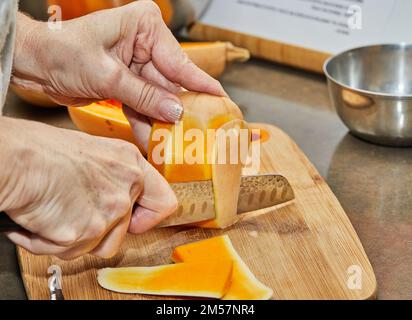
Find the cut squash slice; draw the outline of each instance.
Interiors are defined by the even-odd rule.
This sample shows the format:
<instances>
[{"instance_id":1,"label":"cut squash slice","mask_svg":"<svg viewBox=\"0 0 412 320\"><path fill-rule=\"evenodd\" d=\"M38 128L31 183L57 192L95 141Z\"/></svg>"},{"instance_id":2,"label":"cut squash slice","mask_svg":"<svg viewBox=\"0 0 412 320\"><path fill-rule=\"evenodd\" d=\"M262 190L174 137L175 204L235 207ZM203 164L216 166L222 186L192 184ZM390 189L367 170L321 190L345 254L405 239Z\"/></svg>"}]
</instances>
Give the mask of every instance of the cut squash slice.
<instances>
[{"instance_id":1,"label":"cut squash slice","mask_svg":"<svg viewBox=\"0 0 412 320\"><path fill-rule=\"evenodd\" d=\"M212 298L220 299L227 291L231 283L233 262L229 260L223 261L211 261L207 262L203 261L197 262L180 263L168 265L152 267L105 268L98 271L98 282L104 289L122 293L132 293L167 296L182 296Z\"/></svg>"},{"instance_id":2,"label":"cut squash slice","mask_svg":"<svg viewBox=\"0 0 412 320\"><path fill-rule=\"evenodd\" d=\"M182 262L187 263L197 261L210 261L217 258L221 262L233 260L233 270L232 281L227 292L223 297L224 300L266 300L271 298L273 294L273 290L260 282L253 274L235 250L228 236L226 235L209 239L180 246L175 249L172 255L173 262Z\"/></svg>"}]
</instances>

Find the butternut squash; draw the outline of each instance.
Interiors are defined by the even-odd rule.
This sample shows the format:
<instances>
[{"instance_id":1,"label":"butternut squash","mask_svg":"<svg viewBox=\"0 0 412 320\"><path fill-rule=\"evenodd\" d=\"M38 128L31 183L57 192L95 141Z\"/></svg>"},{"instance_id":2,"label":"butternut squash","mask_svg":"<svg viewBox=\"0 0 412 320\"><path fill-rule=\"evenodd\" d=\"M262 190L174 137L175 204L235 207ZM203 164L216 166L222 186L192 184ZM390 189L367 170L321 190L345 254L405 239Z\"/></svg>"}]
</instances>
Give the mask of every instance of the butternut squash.
<instances>
[{"instance_id":1,"label":"butternut squash","mask_svg":"<svg viewBox=\"0 0 412 320\"><path fill-rule=\"evenodd\" d=\"M97 279L99 284L104 288L112 291L124 293L134 293L154 295L181 296L212 298L220 299L227 291L231 283L233 263L229 260L223 261L193 262L151 267L108 268L99 270Z\"/></svg>"},{"instance_id":2,"label":"butternut squash","mask_svg":"<svg viewBox=\"0 0 412 320\"><path fill-rule=\"evenodd\" d=\"M180 44L188 56L196 65L214 78L219 78L225 70L228 64L235 62L244 62L250 59L250 54L247 49L236 47L231 42L185 42Z\"/></svg>"},{"instance_id":3,"label":"butternut squash","mask_svg":"<svg viewBox=\"0 0 412 320\"><path fill-rule=\"evenodd\" d=\"M133 1L134 0L84 0L80 1L66 0L48 0L48 5L57 5L61 7L62 17L63 20L67 20L77 18L84 15L100 10L113 8L118 6L125 5Z\"/></svg>"},{"instance_id":4,"label":"butternut squash","mask_svg":"<svg viewBox=\"0 0 412 320\"><path fill-rule=\"evenodd\" d=\"M206 228L225 228L236 222L237 214L237 204L240 186L242 163L238 153L232 158L232 150L240 150L239 145L235 148L234 142L239 144L240 130L245 127L242 114L238 107L228 98L190 92L184 92L179 95L185 110L182 121L176 124L167 124L157 121L153 125L151 138L149 142L148 160L170 183L205 180L212 180L215 200L216 219L197 225ZM197 129L204 133L193 140L189 140L187 136L191 129ZM188 154L195 155L198 163L188 162ZM189 149L196 142L200 142L200 147L195 150ZM231 129L235 140L226 135ZM184 141L180 148L179 141Z\"/></svg>"},{"instance_id":5,"label":"butternut squash","mask_svg":"<svg viewBox=\"0 0 412 320\"><path fill-rule=\"evenodd\" d=\"M10 86L14 93L24 101L28 103L39 107L48 108L53 108L58 107L58 104L53 101L44 93L40 91L29 90L27 89L23 89L14 85Z\"/></svg>"},{"instance_id":6,"label":"butternut squash","mask_svg":"<svg viewBox=\"0 0 412 320\"><path fill-rule=\"evenodd\" d=\"M172 258L174 262L182 263L206 261L216 260L220 261L229 260L233 260L233 276L231 284L227 292L223 297L224 300L266 300L271 298L273 294L273 290L261 283L253 274L235 250L228 236L226 235L209 239L180 246L173 251Z\"/></svg>"},{"instance_id":7,"label":"butternut squash","mask_svg":"<svg viewBox=\"0 0 412 320\"><path fill-rule=\"evenodd\" d=\"M59 5L62 9L63 20L67 20L76 18L99 10L108 9L128 4L136 0L83 0L79 1L67 0L48 0L48 5ZM157 4L162 12L163 19L168 26L171 26L172 20L176 14L175 11L174 4L172 4L171 0L154 0Z\"/></svg>"}]
</instances>

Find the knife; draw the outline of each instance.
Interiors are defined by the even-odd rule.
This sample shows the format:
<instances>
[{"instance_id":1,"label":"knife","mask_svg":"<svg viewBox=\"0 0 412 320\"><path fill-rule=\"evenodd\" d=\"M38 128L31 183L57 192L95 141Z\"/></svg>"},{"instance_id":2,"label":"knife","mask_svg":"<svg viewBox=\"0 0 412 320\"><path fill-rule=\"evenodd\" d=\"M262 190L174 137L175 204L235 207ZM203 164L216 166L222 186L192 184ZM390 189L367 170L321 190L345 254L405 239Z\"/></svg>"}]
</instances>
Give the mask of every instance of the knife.
<instances>
[{"instance_id":1,"label":"knife","mask_svg":"<svg viewBox=\"0 0 412 320\"><path fill-rule=\"evenodd\" d=\"M177 211L159 224L158 227L167 227L187 224L214 219L216 216L214 204L213 185L211 180L201 181L178 183L174 183L170 184L177 197L179 204ZM291 186L284 176L273 174L264 174L260 175L243 176L241 179L241 184L239 196L237 213L240 214L266 208L285 203L294 199L294 193ZM9 218L7 214L0 212L0 232L22 231L24 229Z\"/></svg>"},{"instance_id":2,"label":"knife","mask_svg":"<svg viewBox=\"0 0 412 320\"><path fill-rule=\"evenodd\" d=\"M210 220L216 217L214 204L213 185L211 180L203 181L170 184L175 193L179 203L177 211L160 223L157 227L167 227L188 224ZM286 178L280 175L272 174L264 174L260 175L242 176L237 209L237 213L240 214L270 207L291 201L295 198L293 190Z\"/></svg>"}]
</instances>

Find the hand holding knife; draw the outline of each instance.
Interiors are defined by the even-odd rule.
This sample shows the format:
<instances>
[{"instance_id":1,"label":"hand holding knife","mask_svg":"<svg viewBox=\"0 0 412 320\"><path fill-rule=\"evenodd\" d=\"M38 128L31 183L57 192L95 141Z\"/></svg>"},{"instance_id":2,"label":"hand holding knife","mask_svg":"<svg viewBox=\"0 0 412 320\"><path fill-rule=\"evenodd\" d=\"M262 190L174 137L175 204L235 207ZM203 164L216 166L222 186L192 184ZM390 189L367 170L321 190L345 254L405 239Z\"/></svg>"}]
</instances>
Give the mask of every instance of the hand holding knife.
<instances>
[{"instance_id":1,"label":"hand holding knife","mask_svg":"<svg viewBox=\"0 0 412 320\"><path fill-rule=\"evenodd\" d=\"M216 215L214 207L213 186L211 181L197 181L195 182L175 183L170 184L178 199L179 207L177 211L161 223L158 227L164 227L182 225L214 219ZM287 179L280 175L272 174L263 174L261 175L243 176L241 180L241 186L238 204L238 214L249 212L278 205L294 199L294 193ZM0 232L4 232L23 231L24 229L2 212L0 215Z\"/></svg>"}]
</instances>

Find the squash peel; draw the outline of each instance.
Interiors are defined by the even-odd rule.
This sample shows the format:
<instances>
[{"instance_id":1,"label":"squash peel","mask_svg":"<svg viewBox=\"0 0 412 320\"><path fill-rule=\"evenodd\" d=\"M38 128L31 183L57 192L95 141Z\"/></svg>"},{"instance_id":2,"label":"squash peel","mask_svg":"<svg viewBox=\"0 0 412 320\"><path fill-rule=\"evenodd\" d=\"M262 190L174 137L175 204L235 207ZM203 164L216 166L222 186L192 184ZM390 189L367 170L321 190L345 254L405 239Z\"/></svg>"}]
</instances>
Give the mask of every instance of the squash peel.
<instances>
[{"instance_id":1,"label":"squash peel","mask_svg":"<svg viewBox=\"0 0 412 320\"><path fill-rule=\"evenodd\" d=\"M212 298L220 299L227 291L230 285L233 265L233 262L229 260L224 261L194 262L182 263L152 267L107 268L99 270L97 279L99 284L104 288L113 291L123 293L133 293L168 296L182 296Z\"/></svg>"},{"instance_id":2,"label":"squash peel","mask_svg":"<svg viewBox=\"0 0 412 320\"><path fill-rule=\"evenodd\" d=\"M233 270L232 281L227 293L223 296L223 300L266 300L271 298L273 294L273 290L260 282L256 278L236 251L233 246L228 236L226 235L183 245L178 247L173 251L172 258L173 262L181 262L186 263L196 261L209 261L212 259L219 259L219 261L228 260L233 260Z\"/></svg>"}]
</instances>

